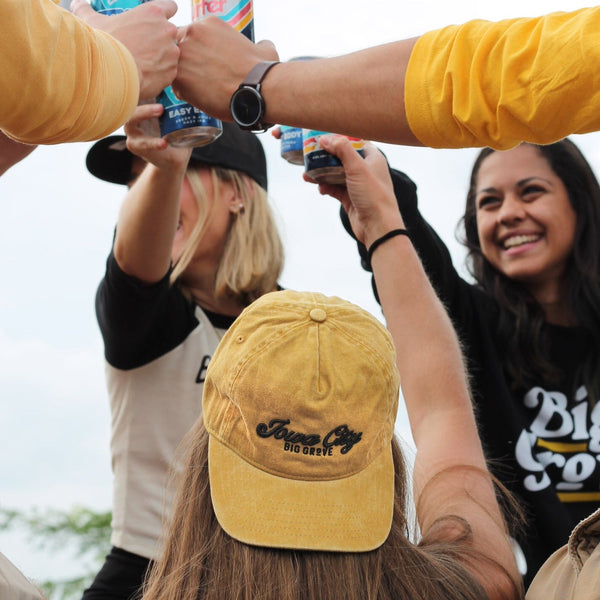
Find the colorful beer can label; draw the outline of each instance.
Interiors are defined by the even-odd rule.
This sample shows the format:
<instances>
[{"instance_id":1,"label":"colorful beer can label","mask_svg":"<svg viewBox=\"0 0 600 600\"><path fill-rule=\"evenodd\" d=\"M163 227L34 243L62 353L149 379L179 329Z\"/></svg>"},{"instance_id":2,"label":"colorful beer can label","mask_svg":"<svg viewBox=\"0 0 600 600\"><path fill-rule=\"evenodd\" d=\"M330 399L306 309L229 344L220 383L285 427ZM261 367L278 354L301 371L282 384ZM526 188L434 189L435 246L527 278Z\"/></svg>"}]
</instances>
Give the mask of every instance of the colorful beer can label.
<instances>
[{"instance_id":1,"label":"colorful beer can label","mask_svg":"<svg viewBox=\"0 0 600 600\"><path fill-rule=\"evenodd\" d=\"M303 129L302 132L303 151L306 171L327 167L341 167L342 163L339 159L322 148L319 140L322 135L327 135L327 132ZM362 139L356 138L348 137L355 149L363 156L363 148L364 144Z\"/></svg>"},{"instance_id":2,"label":"colorful beer can label","mask_svg":"<svg viewBox=\"0 0 600 600\"><path fill-rule=\"evenodd\" d=\"M223 128L220 120L207 115L200 110L187 103L180 100L174 93L170 86L161 92L157 99L164 107L164 112L159 120L161 137L163 137L182 129L201 127L208 127Z\"/></svg>"},{"instance_id":3,"label":"colorful beer can label","mask_svg":"<svg viewBox=\"0 0 600 600\"><path fill-rule=\"evenodd\" d=\"M303 153L303 147L302 130L303 129L281 125L280 128L281 156L293 164L304 164Z\"/></svg>"},{"instance_id":4,"label":"colorful beer can label","mask_svg":"<svg viewBox=\"0 0 600 600\"><path fill-rule=\"evenodd\" d=\"M253 6L252 0L192 0L192 19L195 20L207 16L216 16L227 22L231 26L238 31L244 34L249 40L254 41Z\"/></svg>"},{"instance_id":5,"label":"colorful beer can label","mask_svg":"<svg viewBox=\"0 0 600 600\"><path fill-rule=\"evenodd\" d=\"M91 6L95 11L105 15L112 15L119 14L151 0L91 0Z\"/></svg>"}]
</instances>

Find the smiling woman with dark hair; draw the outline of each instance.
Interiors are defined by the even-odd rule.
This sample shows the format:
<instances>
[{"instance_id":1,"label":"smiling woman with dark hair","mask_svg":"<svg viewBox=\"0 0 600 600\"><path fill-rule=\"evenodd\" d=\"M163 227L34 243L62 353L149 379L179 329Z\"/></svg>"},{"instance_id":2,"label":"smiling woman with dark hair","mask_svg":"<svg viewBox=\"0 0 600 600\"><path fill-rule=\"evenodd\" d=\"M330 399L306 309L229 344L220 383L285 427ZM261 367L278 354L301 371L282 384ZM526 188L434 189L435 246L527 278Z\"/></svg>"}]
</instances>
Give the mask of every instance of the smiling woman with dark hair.
<instances>
[{"instance_id":1,"label":"smiling woman with dark hair","mask_svg":"<svg viewBox=\"0 0 600 600\"><path fill-rule=\"evenodd\" d=\"M523 502L527 519L524 529L514 532L521 569L528 584L549 555L565 544L573 527L600 506L600 445L598 441L598 398L600 394L600 189L594 173L576 146L568 139L546 146L523 144L509 151L482 150L474 164L463 220L469 267L476 284L463 280L456 271L447 248L418 212L415 185L403 174L392 170L399 208L432 283L449 312L466 352L480 435L494 474ZM363 266L369 268L368 258L362 246Z\"/></svg>"}]
</instances>

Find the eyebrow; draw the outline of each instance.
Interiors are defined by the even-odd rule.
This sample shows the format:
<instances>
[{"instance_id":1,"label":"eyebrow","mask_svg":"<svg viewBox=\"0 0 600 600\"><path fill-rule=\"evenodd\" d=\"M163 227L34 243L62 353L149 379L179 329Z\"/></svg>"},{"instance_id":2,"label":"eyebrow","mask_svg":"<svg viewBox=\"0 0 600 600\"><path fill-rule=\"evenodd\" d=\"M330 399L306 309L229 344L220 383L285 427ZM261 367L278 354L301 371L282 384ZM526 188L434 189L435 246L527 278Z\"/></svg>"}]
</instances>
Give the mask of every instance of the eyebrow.
<instances>
[{"instance_id":1,"label":"eyebrow","mask_svg":"<svg viewBox=\"0 0 600 600\"><path fill-rule=\"evenodd\" d=\"M517 181L517 187L521 187L533 180L541 180L545 182L549 185L553 187L553 185L551 181L543 177L539 176L534 176L530 177ZM476 192L477 196L482 193L496 192L498 188L490 187L489 188L485 188Z\"/></svg>"}]
</instances>

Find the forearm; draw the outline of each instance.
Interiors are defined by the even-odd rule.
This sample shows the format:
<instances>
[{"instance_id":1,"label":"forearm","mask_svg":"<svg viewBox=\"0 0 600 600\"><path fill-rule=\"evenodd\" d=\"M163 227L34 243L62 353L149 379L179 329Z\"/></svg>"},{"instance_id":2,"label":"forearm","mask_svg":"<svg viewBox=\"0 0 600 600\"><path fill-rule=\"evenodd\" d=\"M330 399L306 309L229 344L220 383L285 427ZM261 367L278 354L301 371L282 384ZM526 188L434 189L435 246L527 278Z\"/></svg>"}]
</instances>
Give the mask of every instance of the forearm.
<instances>
[{"instance_id":1,"label":"forearm","mask_svg":"<svg viewBox=\"0 0 600 600\"><path fill-rule=\"evenodd\" d=\"M402 377L402 387L417 448L421 435L427 437L431 434L422 424L438 411L446 414L455 410L464 411L471 418L472 414L465 368L458 339L446 311L436 295L424 271L421 263L408 237L399 236L390 239L377 248L372 257L372 265L386 322L396 344L398 366Z\"/></svg>"},{"instance_id":2,"label":"forearm","mask_svg":"<svg viewBox=\"0 0 600 600\"><path fill-rule=\"evenodd\" d=\"M26 143L55 143L96 139L113 131L121 125L132 112L137 102L139 91L137 68L131 55L121 44L106 34L91 29L77 18L47 0L3 0L0 4L0 18L4 24L0 44L1 67L0 72L0 86L3 92L0 98L0 127L12 137Z\"/></svg>"},{"instance_id":3,"label":"forearm","mask_svg":"<svg viewBox=\"0 0 600 600\"><path fill-rule=\"evenodd\" d=\"M178 223L180 193L185 170L180 171L158 168L152 165L148 165L128 193L121 208L114 245L114 254L120 268L127 274L150 283L156 282L163 278L170 266L172 246Z\"/></svg>"},{"instance_id":4,"label":"forearm","mask_svg":"<svg viewBox=\"0 0 600 600\"><path fill-rule=\"evenodd\" d=\"M413 490L417 505L417 516L423 535L451 539L457 532L453 521L439 522L445 517L460 517L469 524L471 535L470 546L497 564L478 559L472 561L465 557L465 565L485 588L491 599L518 597L518 577L505 526L482 449L471 405L465 369L458 340L444 307L437 298L408 239L403 236L387 240L374 254L372 262L386 321L395 343L403 393L417 451L413 473Z\"/></svg>"},{"instance_id":5,"label":"forearm","mask_svg":"<svg viewBox=\"0 0 600 600\"><path fill-rule=\"evenodd\" d=\"M283 63L272 68L265 78L262 90L265 98L267 121L345 134L367 139L375 139L379 141L420 145L409 129L404 108L404 84L406 68L415 39L410 39L371 48L343 56L309 61L296 61Z\"/></svg>"}]
</instances>

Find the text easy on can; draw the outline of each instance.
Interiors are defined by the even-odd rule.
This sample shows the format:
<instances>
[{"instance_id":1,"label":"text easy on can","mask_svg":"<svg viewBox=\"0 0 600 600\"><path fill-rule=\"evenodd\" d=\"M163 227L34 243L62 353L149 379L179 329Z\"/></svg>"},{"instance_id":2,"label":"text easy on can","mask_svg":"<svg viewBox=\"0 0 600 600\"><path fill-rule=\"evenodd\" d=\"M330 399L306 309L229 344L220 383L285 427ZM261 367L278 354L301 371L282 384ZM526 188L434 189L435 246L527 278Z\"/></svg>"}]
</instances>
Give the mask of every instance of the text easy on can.
<instances>
[{"instance_id":1,"label":"text easy on can","mask_svg":"<svg viewBox=\"0 0 600 600\"><path fill-rule=\"evenodd\" d=\"M327 132L302 129L303 152L306 175L318 183L343 184L345 181L345 174L343 166L339 159L322 148L319 141L320 137L327 134ZM355 149L363 156L363 140L356 138L348 137Z\"/></svg>"},{"instance_id":2,"label":"text easy on can","mask_svg":"<svg viewBox=\"0 0 600 600\"><path fill-rule=\"evenodd\" d=\"M220 120L210 116L193 106L180 100L175 94L171 86L167 86L158 97L156 101L163 105L164 111L159 118L160 135L166 139L174 147L193 146L197 147L207 145L219 137L222 133L222 124Z\"/></svg>"}]
</instances>

